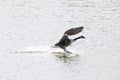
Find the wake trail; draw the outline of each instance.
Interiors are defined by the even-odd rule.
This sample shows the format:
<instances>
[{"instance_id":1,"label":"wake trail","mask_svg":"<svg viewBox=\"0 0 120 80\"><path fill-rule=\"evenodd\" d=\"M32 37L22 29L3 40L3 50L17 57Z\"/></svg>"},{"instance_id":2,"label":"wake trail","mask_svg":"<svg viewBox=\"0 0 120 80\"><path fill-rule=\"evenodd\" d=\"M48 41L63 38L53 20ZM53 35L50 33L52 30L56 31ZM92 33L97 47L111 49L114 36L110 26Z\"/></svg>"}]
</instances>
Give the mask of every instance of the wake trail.
<instances>
[{"instance_id":1,"label":"wake trail","mask_svg":"<svg viewBox=\"0 0 120 80\"><path fill-rule=\"evenodd\" d=\"M49 53L66 53L60 48L55 48L51 46L43 45L39 45L41 46L31 46L21 49L16 50L15 53L46 53L44 54ZM74 53L81 54L81 52L74 49L75 48L69 47L68 50L74 54Z\"/></svg>"}]
</instances>

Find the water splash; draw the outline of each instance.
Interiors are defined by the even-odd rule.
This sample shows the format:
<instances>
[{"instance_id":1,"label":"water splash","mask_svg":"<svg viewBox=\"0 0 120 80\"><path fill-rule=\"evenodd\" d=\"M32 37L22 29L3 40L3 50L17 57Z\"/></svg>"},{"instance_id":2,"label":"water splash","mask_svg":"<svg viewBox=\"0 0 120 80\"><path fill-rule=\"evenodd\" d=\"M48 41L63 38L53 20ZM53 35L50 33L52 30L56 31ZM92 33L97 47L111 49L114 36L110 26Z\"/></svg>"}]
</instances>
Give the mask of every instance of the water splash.
<instances>
[{"instance_id":1,"label":"water splash","mask_svg":"<svg viewBox=\"0 0 120 80\"><path fill-rule=\"evenodd\" d=\"M20 49L14 52L17 53L66 53L60 48L55 48L51 46L41 45L39 46L31 46L21 49ZM75 53L79 54L80 52L76 50L71 47L70 47L67 49L73 53Z\"/></svg>"}]
</instances>

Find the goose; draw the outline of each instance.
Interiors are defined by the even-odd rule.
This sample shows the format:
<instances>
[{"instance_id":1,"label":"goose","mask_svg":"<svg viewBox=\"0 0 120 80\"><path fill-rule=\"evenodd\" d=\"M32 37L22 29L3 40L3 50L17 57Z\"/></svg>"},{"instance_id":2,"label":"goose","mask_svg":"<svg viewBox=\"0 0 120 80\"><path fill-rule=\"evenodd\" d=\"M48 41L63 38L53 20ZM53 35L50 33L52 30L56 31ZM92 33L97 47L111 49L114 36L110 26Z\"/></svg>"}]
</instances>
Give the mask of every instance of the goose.
<instances>
[{"instance_id":1,"label":"goose","mask_svg":"<svg viewBox=\"0 0 120 80\"><path fill-rule=\"evenodd\" d=\"M83 32L84 27L83 26L79 27L71 28L65 31L62 37L62 38L53 46L58 47L64 50L65 52L70 53L72 52L70 52L65 48L67 47L71 45L71 44L79 39L81 39L86 38L84 36L80 36L73 39L70 39L69 36L75 35L81 32L82 30Z\"/></svg>"}]
</instances>

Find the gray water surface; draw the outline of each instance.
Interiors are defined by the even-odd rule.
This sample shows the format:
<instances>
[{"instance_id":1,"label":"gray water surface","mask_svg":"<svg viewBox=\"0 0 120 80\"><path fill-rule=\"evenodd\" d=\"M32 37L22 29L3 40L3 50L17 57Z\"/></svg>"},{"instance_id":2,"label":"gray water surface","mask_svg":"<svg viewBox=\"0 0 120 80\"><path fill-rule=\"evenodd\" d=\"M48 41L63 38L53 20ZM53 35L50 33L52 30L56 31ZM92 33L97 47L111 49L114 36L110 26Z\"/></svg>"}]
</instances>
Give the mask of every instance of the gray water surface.
<instances>
[{"instance_id":1,"label":"gray water surface","mask_svg":"<svg viewBox=\"0 0 120 80\"><path fill-rule=\"evenodd\" d=\"M120 0L0 0L0 57L0 80L120 80L120 23ZM63 34L65 30L66 30L72 27L77 27L80 26L84 26L84 31L78 35L84 35L87 39L82 39L74 43L70 47L80 52L78 57L67 58L65 57L58 57L51 53L15 53L16 50L23 49L31 46L36 47L40 45L45 46L51 46L59 40Z\"/></svg>"}]
</instances>

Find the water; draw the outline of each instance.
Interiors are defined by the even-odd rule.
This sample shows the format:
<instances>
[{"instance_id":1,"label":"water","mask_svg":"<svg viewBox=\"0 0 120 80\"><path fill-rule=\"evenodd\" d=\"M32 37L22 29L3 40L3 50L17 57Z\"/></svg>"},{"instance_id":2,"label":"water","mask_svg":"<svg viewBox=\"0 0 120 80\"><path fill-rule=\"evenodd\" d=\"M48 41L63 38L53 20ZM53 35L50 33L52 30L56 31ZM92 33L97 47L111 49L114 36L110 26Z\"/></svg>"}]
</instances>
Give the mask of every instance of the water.
<instances>
[{"instance_id":1,"label":"water","mask_svg":"<svg viewBox=\"0 0 120 80\"><path fill-rule=\"evenodd\" d=\"M63 0L8 0L0 0L0 50L1 54L0 55L0 80L120 80L119 73L120 75L120 26L119 28L120 22L120 1L118 0ZM41 49L46 51L49 48L45 48L45 46L50 47L60 39L64 32L66 30L72 27L77 27L79 26L84 26L85 28L83 32L78 35L84 35L87 39L82 39L74 43L69 47L78 52L79 56L77 57L62 57L56 56L51 53L51 48L49 52L23 53L15 53L15 51L22 50L27 48L31 51L40 49L38 47L42 45L43 46Z\"/></svg>"}]
</instances>

